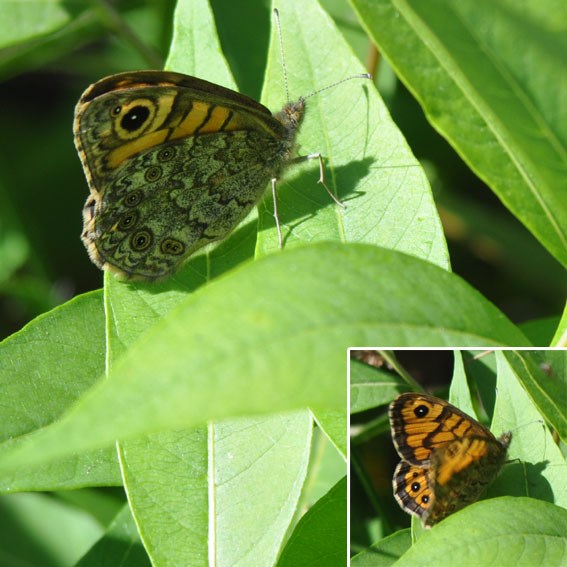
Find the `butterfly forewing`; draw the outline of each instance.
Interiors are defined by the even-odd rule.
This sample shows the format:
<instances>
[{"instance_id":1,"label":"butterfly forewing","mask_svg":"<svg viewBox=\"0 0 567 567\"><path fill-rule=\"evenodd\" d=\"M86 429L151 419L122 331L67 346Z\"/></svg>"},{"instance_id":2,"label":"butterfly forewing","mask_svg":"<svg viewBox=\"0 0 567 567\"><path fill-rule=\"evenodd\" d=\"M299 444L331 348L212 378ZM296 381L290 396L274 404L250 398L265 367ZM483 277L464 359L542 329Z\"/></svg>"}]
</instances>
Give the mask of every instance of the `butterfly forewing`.
<instances>
[{"instance_id":1,"label":"butterfly forewing","mask_svg":"<svg viewBox=\"0 0 567 567\"><path fill-rule=\"evenodd\" d=\"M413 464L420 465L429 460L433 450L455 439L473 435L493 437L492 433L486 428L447 402L443 405L438 403L438 399L428 395L413 393L407 393L399 396L391 403L389 413L394 443L398 452L403 459Z\"/></svg>"}]
</instances>

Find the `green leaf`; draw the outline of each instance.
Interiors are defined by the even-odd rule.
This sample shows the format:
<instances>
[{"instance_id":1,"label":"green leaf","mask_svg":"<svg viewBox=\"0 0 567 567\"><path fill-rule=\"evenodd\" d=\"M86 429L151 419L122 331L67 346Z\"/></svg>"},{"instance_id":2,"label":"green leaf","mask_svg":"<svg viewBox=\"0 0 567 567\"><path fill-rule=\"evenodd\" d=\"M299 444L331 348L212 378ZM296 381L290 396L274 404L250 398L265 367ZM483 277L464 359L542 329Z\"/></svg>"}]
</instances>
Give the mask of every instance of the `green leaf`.
<instances>
[{"instance_id":1,"label":"green leaf","mask_svg":"<svg viewBox=\"0 0 567 567\"><path fill-rule=\"evenodd\" d=\"M393 374L373 367L356 360L350 360L350 413L352 414L364 411L368 409L387 404L403 390L407 389L406 383L401 379L396 378Z\"/></svg>"},{"instance_id":2,"label":"green leaf","mask_svg":"<svg viewBox=\"0 0 567 567\"><path fill-rule=\"evenodd\" d=\"M0 8L0 14L3 32L0 37L0 49L19 44L25 41L52 33L62 28L70 23L72 15L65 6L66 2L54 0L50 1L30 0L23 2L5 0Z\"/></svg>"},{"instance_id":3,"label":"green leaf","mask_svg":"<svg viewBox=\"0 0 567 567\"><path fill-rule=\"evenodd\" d=\"M2 389L2 404L0 424L1 450L7 450L18 443L29 434L54 422L96 382L104 370L104 317L101 292L93 292L78 297L36 319L0 344L0 381ZM110 442L109 447L67 456L60 461L45 467L20 470L17 475L8 474L0 476L0 489L4 491L68 489L86 485L120 485L121 481L115 450Z\"/></svg>"},{"instance_id":4,"label":"green leaf","mask_svg":"<svg viewBox=\"0 0 567 567\"><path fill-rule=\"evenodd\" d=\"M351 558L350 567L386 567L392 565L410 548L412 540L411 537L411 530L408 528L397 532L385 538Z\"/></svg>"},{"instance_id":5,"label":"green leaf","mask_svg":"<svg viewBox=\"0 0 567 567\"><path fill-rule=\"evenodd\" d=\"M224 459L216 464L216 536L215 541L217 561L232 564L269 565L273 564L290 523L304 482L310 451L312 424L309 412L303 411L294 414L255 420L241 420L218 426L215 436L215 444L222 445L218 450ZM242 494L248 495L245 505L248 509L246 516L242 514ZM235 453L237 443L242 443L248 450ZM250 443L259 442L253 449ZM258 432L250 429L258 428Z\"/></svg>"},{"instance_id":6,"label":"green leaf","mask_svg":"<svg viewBox=\"0 0 567 567\"><path fill-rule=\"evenodd\" d=\"M77 562L77 567L99 567L103 565L119 565L123 567L149 567L151 563L143 547L132 515L127 504L117 515L108 528L104 536Z\"/></svg>"},{"instance_id":7,"label":"green leaf","mask_svg":"<svg viewBox=\"0 0 567 567\"><path fill-rule=\"evenodd\" d=\"M393 2L389 0L351 0L368 32L389 60L399 76L418 99L431 123L451 144L477 175L487 183L509 209L563 265L567 267L567 209L563 190L567 183L567 128L560 118L564 113L564 93L567 86L563 70L567 49L564 35L557 22L567 20L566 4L558 0L518 3L508 0L500 2L469 0L456 2L449 0Z\"/></svg>"},{"instance_id":8,"label":"green leaf","mask_svg":"<svg viewBox=\"0 0 567 567\"><path fill-rule=\"evenodd\" d=\"M517 384L522 386L515 389L513 397L515 401L510 409L514 409L519 415L518 420L519 424L529 423L530 419L537 420L543 416L564 442L567 442L567 350L543 350L541 351L504 351L497 356L499 374L505 372L512 374ZM521 397L530 400L532 408L537 408L541 416L532 412L520 411L517 402ZM547 439L551 448L556 447L551 437ZM539 459L543 457L539 449ZM498 396L502 395L499 389Z\"/></svg>"},{"instance_id":9,"label":"green leaf","mask_svg":"<svg viewBox=\"0 0 567 567\"><path fill-rule=\"evenodd\" d=\"M92 517L81 510L62 502L50 495L42 494L14 494L0 496L0 529L3 535L0 542L0 553L3 565L55 565L72 566L100 536L102 529Z\"/></svg>"},{"instance_id":10,"label":"green leaf","mask_svg":"<svg viewBox=\"0 0 567 567\"><path fill-rule=\"evenodd\" d=\"M93 384L105 368L101 364L104 354L104 323L102 307L102 297L100 292L93 292L79 297L37 318L23 329L0 344L0 375L2 379L2 419L0 423L0 438L5 440L21 435L52 422ZM31 391L38 391L39 395L29 397ZM66 359L68 363L63 367L60 362Z\"/></svg>"},{"instance_id":11,"label":"green leaf","mask_svg":"<svg viewBox=\"0 0 567 567\"><path fill-rule=\"evenodd\" d=\"M211 562L233 564L272 565L292 518L305 476L309 459L312 422L308 410L284 415L222 421L196 430L152 435L138 442L125 443L121 451L121 460L124 464L124 478L133 512L140 528L141 535L153 563L164 564L173 558L181 565L206 565L208 556Z\"/></svg>"},{"instance_id":12,"label":"green leaf","mask_svg":"<svg viewBox=\"0 0 567 567\"><path fill-rule=\"evenodd\" d=\"M278 182L278 214L283 227L284 245L288 247L324 240L367 243L406 252L446 268L450 265L440 222L425 174L389 115L373 84L358 77L307 98L305 118L298 135L299 154L304 155L320 152L325 159L325 178L330 189L347 207L342 208L332 202L322 186L317 183L319 172L316 160L290 165ZM290 96L293 101L306 96L364 70L331 19L315 1L292 0L281 4L280 11L283 45ZM262 100L274 113L286 103L279 40L273 33ZM274 222L272 196L268 193L259 211L258 254L264 254L278 249L278 240ZM332 65L329 56L329 46L332 46Z\"/></svg>"},{"instance_id":13,"label":"green leaf","mask_svg":"<svg viewBox=\"0 0 567 567\"><path fill-rule=\"evenodd\" d=\"M473 504L454 514L432 529L425 532L417 541L395 564L401 567L408 565L414 566L438 565L441 557L445 564L462 566L543 565L558 566L564 564L567 559L564 527L567 521L567 510L549 503L523 497L503 497Z\"/></svg>"},{"instance_id":14,"label":"green leaf","mask_svg":"<svg viewBox=\"0 0 567 567\"><path fill-rule=\"evenodd\" d=\"M165 67L166 69L195 76L224 86L231 89L236 89L236 85L226 61L222 53L219 39L216 31L214 17L207 2L199 1L191 2L184 0L177 3L173 25L173 37Z\"/></svg>"},{"instance_id":15,"label":"green leaf","mask_svg":"<svg viewBox=\"0 0 567 567\"><path fill-rule=\"evenodd\" d=\"M209 478L209 446L206 426L194 430L168 431L147 436L142 439L119 444L120 458L131 510L138 526L143 543L154 565L174 560L182 564L206 565L209 518L209 512L214 516L214 509L209 511L209 482L214 482L214 474ZM211 445L211 463L214 452Z\"/></svg>"},{"instance_id":16,"label":"green leaf","mask_svg":"<svg viewBox=\"0 0 567 567\"><path fill-rule=\"evenodd\" d=\"M532 359L539 353L526 351L496 351L497 371L498 376L496 402L491 428L496 435L511 430L512 439L508 452L508 462L488 492L489 495L523 495L541 499L567 508L567 496L564 489L564 480L567 464L547 427L541 424L542 415L526 393L525 367L533 364ZM555 370L562 375L557 379L565 383L565 364ZM561 398L555 398L561 406ZM536 385L532 383L531 390Z\"/></svg>"},{"instance_id":17,"label":"green leaf","mask_svg":"<svg viewBox=\"0 0 567 567\"><path fill-rule=\"evenodd\" d=\"M277 567L290 567L313 566L327 567L344 565L347 557L347 531L346 527L347 509L347 479L344 477L302 517L291 536L277 563Z\"/></svg>"},{"instance_id":18,"label":"green leaf","mask_svg":"<svg viewBox=\"0 0 567 567\"><path fill-rule=\"evenodd\" d=\"M567 303L562 314L561 320L558 326L555 334L551 342L551 346L560 347L567 347Z\"/></svg>"},{"instance_id":19,"label":"green leaf","mask_svg":"<svg viewBox=\"0 0 567 567\"><path fill-rule=\"evenodd\" d=\"M189 296L130 347L111 369L109 379L98 384L63 420L40 433L21 456L27 464L104 445L115 439L131 437L160 429L196 426L212 419L259 413L271 413L307 407L325 410L343 410L346 404L344 356L351 344L496 345L528 343L518 330L497 309L454 274L405 254L365 245L320 244L266 257L246 265ZM5 453L0 465L6 467L11 460ZM226 329L238 329L239 333L227 333ZM295 285L287 284L291 276Z\"/></svg>"},{"instance_id":20,"label":"green leaf","mask_svg":"<svg viewBox=\"0 0 567 567\"><path fill-rule=\"evenodd\" d=\"M27 69L33 69L41 65L58 59L100 34L93 12L84 4L54 0L46 1L38 0L4 0L0 5L0 18L2 29L0 36L0 80L23 73Z\"/></svg>"}]
</instances>

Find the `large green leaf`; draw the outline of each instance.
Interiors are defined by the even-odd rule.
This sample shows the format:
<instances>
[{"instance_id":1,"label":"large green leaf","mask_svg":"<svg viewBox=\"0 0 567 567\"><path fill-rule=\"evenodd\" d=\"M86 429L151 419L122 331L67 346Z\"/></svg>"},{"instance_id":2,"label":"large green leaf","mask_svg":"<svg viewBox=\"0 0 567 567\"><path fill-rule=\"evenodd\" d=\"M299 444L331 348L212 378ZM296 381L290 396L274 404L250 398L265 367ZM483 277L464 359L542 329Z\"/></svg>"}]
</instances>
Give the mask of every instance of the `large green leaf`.
<instances>
[{"instance_id":1,"label":"large green leaf","mask_svg":"<svg viewBox=\"0 0 567 567\"><path fill-rule=\"evenodd\" d=\"M220 564L273 564L295 511L307 469L312 429L312 420L307 410L284 415L226 420L194 430L150 435L141 441L124 443L121 450L125 487L147 551L155 564L167 564L173 560L180 565L205 565L216 562Z\"/></svg>"},{"instance_id":2,"label":"large green leaf","mask_svg":"<svg viewBox=\"0 0 567 567\"><path fill-rule=\"evenodd\" d=\"M567 442L567 351L558 349L531 352L504 351L508 365L547 422L556 430L563 442Z\"/></svg>"},{"instance_id":3,"label":"large green leaf","mask_svg":"<svg viewBox=\"0 0 567 567\"><path fill-rule=\"evenodd\" d=\"M362 22L401 78L421 103L431 123L442 133L474 171L486 182L510 210L563 265L567 266L567 208L564 191L567 181L567 130L564 119L567 78L563 70L567 52L565 36L558 22L567 20L567 5L559 0L543 0L522 2L481 0L436 0L428 2L417 0L351 0Z\"/></svg>"},{"instance_id":4,"label":"large green leaf","mask_svg":"<svg viewBox=\"0 0 567 567\"><path fill-rule=\"evenodd\" d=\"M565 563L566 553L564 527L567 521L567 511L552 504L525 497L502 497L473 504L453 515L449 519L423 534L418 540L395 564L402 566L409 565L413 566L438 565L440 556L447 565L456 564L465 567L481 565L486 566L517 565L561 565Z\"/></svg>"},{"instance_id":5,"label":"large green leaf","mask_svg":"<svg viewBox=\"0 0 567 567\"><path fill-rule=\"evenodd\" d=\"M0 466L37 462L76 451L102 446L117 438L127 438L160 429L199 425L209 420L256 413L271 413L306 407L345 410L346 348L353 344L493 345L528 344L524 336L496 308L454 274L405 254L365 245L319 244L267 257L250 263L187 297L133 344L111 369L108 380L100 382L63 420L35 435L25 451L12 461L5 453ZM133 320L139 316L135 306L129 312ZM238 329L238 333L226 333L227 329ZM295 285L287 284L291 275Z\"/></svg>"},{"instance_id":6,"label":"large green leaf","mask_svg":"<svg viewBox=\"0 0 567 567\"><path fill-rule=\"evenodd\" d=\"M565 353L559 353L563 358L561 364L557 358L552 378L542 373L534 373L533 368L540 355L546 352L512 351L496 351L498 379L498 388L493 426L497 432L511 430L513 437L508 453L511 463L505 466L498 480L498 488L502 494L525 495L554 503L567 509L567 495L564 484L567 463L548 428L541 423L543 416L547 420L549 415L555 418L562 417L564 425L567 397L565 387L566 374ZM544 385L549 381L555 381L561 383L557 388L557 397L551 397L552 390ZM541 390L532 400L529 395L538 390L538 385ZM534 401L541 403L541 410L537 407Z\"/></svg>"},{"instance_id":7,"label":"large green leaf","mask_svg":"<svg viewBox=\"0 0 567 567\"><path fill-rule=\"evenodd\" d=\"M390 116L372 83L361 79L353 79L306 99L306 116L298 136L300 156L319 152L325 157L325 177L330 189L346 204L345 209L335 205L317 181L319 173L316 161L290 166L278 184L278 213L284 227L285 246L292 246L322 240L369 243L406 252L446 268L449 264L445 241L426 176ZM295 100L364 70L329 17L316 3L293 0L280 4L283 48L288 76L290 99ZM286 101L279 43L273 33L262 100L273 111L279 110ZM260 208L258 249L260 253L276 250L279 243L274 226L272 196L268 195ZM332 45L332 58L328 47Z\"/></svg>"}]
</instances>

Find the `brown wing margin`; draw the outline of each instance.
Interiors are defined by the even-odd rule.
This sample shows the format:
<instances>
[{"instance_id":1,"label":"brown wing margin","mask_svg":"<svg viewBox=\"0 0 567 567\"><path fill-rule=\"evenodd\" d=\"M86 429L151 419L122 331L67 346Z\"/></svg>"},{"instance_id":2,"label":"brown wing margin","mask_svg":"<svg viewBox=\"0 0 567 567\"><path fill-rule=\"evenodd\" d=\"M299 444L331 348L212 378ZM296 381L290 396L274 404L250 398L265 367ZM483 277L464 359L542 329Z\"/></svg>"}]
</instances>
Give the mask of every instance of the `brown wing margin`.
<instances>
[{"instance_id":1,"label":"brown wing margin","mask_svg":"<svg viewBox=\"0 0 567 567\"><path fill-rule=\"evenodd\" d=\"M242 106L249 110L254 110L263 114L272 115L271 111L263 105L251 98L232 90L199 78L174 72L149 70L145 71L126 72L117 74L101 79L86 90L81 98L80 103L85 104L106 93L116 90L130 89L134 87L169 86L179 86L202 93L209 97L218 98L219 105L228 100L238 106Z\"/></svg>"}]
</instances>

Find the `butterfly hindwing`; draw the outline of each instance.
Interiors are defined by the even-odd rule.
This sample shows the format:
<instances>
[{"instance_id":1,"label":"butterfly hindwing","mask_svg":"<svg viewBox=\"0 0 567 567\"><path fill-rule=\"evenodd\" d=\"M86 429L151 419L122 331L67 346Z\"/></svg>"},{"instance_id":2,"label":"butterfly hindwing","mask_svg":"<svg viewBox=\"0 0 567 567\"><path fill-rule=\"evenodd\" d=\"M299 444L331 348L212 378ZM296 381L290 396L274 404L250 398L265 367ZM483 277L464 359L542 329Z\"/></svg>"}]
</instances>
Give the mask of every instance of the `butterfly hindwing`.
<instances>
[{"instance_id":1,"label":"butterfly hindwing","mask_svg":"<svg viewBox=\"0 0 567 567\"><path fill-rule=\"evenodd\" d=\"M411 464L404 461L401 461L396 468L393 479L394 495L400 506L407 512L422 518L432 503L432 495L428 475L428 470Z\"/></svg>"}]
</instances>

